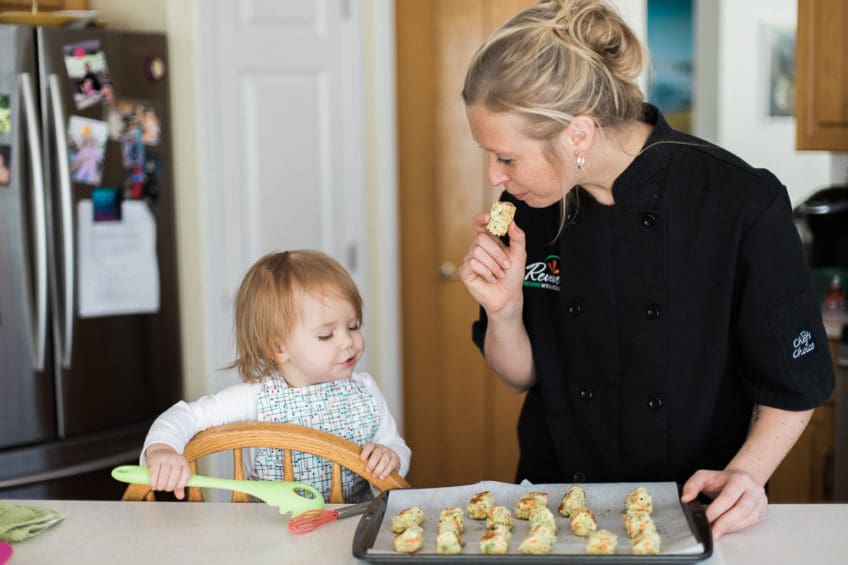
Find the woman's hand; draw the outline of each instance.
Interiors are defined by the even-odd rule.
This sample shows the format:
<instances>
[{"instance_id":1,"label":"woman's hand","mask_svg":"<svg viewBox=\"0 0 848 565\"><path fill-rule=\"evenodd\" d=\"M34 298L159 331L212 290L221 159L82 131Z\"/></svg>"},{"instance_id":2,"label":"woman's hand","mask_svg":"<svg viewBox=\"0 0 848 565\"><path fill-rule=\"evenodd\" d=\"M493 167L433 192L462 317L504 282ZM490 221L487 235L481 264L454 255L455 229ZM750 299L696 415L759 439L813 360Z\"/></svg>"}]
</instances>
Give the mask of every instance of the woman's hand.
<instances>
[{"instance_id":1,"label":"woman's hand","mask_svg":"<svg viewBox=\"0 0 848 565\"><path fill-rule=\"evenodd\" d=\"M380 479L384 479L394 471L399 470L400 466L400 457L390 448L381 444L373 443L368 443L363 446L360 459L367 462L366 470L372 475Z\"/></svg>"},{"instance_id":2,"label":"woman's hand","mask_svg":"<svg viewBox=\"0 0 848 565\"><path fill-rule=\"evenodd\" d=\"M150 470L150 487L156 491L172 491L177 499L182 500L185 495L184 488L191 476L191 470L185 457L170 446L165 444L151 444L146 451L147 464Z\"/></svg>"},{"instance_id":3,"label":"woman's hand","mask_svg":"<svg viewBox=\"0 0 848 565\"><path fill-rule=\"evenodd\" d=\"M681 502L686 503L691 502L702 492L714 500L706 507L706 516L712 527L713 538L717 540L724 534L743 529L762 521L765 516L768 502L764 487L755 481L749 473L739 470L727 469L723 471L699 470L683 485Z\"/></svg>"},{"instance_id":4,"label":"woman's hand","mask_svg":"<svg viewBox=\"0 0 848 565\"><path fill-rule=\"evenodd\" d=\"M509 248L485 229L490 215L485 212L475 216L472 221L476 236L467 253L459 270L460 278L473 298L484 308L490 317L507 310L512 314L520 315L523 304L522 288L526 259L525 234L513 221L510 225L508 231L510 242Z\"/></svg>"}]
</instances>

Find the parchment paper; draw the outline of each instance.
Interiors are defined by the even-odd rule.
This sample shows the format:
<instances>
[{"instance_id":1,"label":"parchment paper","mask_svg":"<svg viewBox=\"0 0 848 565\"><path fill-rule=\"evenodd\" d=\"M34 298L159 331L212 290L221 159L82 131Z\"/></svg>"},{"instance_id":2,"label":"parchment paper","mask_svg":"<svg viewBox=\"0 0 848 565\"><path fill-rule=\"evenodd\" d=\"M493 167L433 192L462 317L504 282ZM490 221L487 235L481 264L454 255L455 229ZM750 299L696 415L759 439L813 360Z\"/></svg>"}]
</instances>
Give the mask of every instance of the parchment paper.
<instances>
[{"instance_id":1,"label":"parchment paper","mask_svg":"<svg viewBox=\"0 0 848 565\"><path fill-rule=\"evenodd\" d=\"M514 515L514 503L528 492L546 492L548 496L548 508L554 513L557 527L557 539L551 554L585 554L587 538L577 536L571 531L570 520L557 512L561 499L571 484L516 484L488 481L474 484L451 487L423 489L394 489L390 493L385 514L377 536L368 553L396 553L393 544L395 534L390 531L391 518L403 509L417 505L425 512L424 543L418 554L435 554L435 542L438 530L438 520L441 510L448 506L459 506L465 512L468 500L475 494L487 490L493 492L495 505L508 507ZM661 554L696 554L704 552L704 546L694 536L679 500L677 485L673 482L648 483L581 483L586 495L586 506L592 510L600 529L609 529L618 537L617 554L631 554L631 541L626 533L622 516L627 495L638 486L645 486L653 498L652 518L661 537ZM466 543L461 554L480 554L479 541L485 529L485 520L471 520L466 516L463 537ZM529 521L515 519L508 554L520 554L518 546L529 533Z\"/></svg>"}]
</instances>

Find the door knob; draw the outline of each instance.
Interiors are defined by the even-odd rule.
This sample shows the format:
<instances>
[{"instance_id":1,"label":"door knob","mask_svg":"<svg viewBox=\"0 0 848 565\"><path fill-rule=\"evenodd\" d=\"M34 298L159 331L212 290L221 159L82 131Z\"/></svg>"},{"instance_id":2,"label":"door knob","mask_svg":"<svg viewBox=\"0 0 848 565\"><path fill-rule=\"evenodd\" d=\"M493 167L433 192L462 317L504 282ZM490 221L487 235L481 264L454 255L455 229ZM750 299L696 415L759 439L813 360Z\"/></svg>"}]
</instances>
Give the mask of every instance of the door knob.
<instances>
[{"instance_id":1,"label":"door knob","mask_svg":"<svg viewBox=\"0 0 848 565\"><path fill-rule=\"evenodd\" d=\"M440 278L443 280L456 280L458 277L458 268L453 262L447 261L442 263L439 270Z\"/></svg>"}]
</instances>

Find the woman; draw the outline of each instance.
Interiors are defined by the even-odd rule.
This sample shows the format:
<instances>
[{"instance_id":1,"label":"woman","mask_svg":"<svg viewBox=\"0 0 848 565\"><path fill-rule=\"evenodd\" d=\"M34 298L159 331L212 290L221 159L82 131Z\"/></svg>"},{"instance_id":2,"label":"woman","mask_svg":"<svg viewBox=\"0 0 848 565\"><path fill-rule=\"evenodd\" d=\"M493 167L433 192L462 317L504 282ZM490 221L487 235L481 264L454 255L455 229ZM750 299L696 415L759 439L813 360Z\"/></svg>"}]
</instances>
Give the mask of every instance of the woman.
<instances>
[{"instance_id":1,"label":"woman","mask_svg":"<svg viewBox=\"0 0 848 565\"><path fill-rule=\"evenodd\" d=\"M684 503L702 494L712 499L707 512L715 537L762 521L768 503L764 485L805 428L814 407L830 397L834 378L813 283L793 221L787 191L770 172L753 168L731 154L700 139L672 130L654 106L646 105L637 83L645 57L640 43L614 8L602 0L544 1L523 11L486 40L470 63L463 92L471 134L488 155L489 181L504 188L502 199L514 202L518 210L504 242L486 232L487 212L474 217L476 237L460 269L461 279L482 310L472 329L475 341L498 376L515 391L528 391L518 426L521 457L517 478L536 482L677 481L683 484Z\"/></svg>"}]
</instances>

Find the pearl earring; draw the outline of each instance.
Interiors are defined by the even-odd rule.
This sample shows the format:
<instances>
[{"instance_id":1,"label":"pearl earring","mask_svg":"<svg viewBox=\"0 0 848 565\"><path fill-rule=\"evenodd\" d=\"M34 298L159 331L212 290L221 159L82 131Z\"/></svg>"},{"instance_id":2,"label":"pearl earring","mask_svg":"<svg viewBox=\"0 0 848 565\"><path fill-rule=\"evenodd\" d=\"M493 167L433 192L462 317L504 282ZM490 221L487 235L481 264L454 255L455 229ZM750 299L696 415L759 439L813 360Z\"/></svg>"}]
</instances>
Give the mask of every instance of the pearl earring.
<instances>
[{"instance_id":1,"label":"pearl earring","mask_svg":"<svg viewBox=\"0 0 848 565\"><path fill-rule=\"evenodd\" d=\"M584 169L585 163L585 157L581 154L576 157L576 160L577 168L582 171Z\"/></svg>"}]
</instances>

